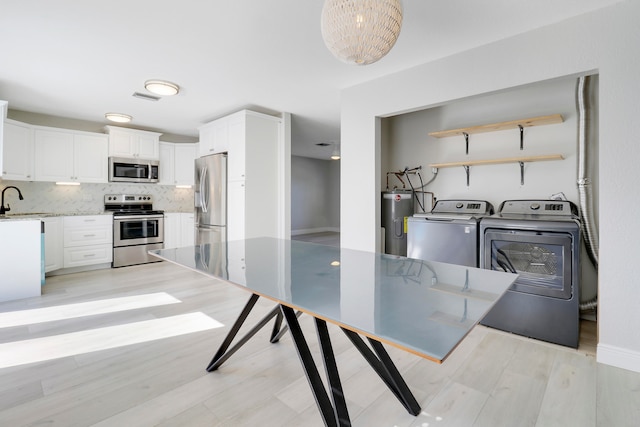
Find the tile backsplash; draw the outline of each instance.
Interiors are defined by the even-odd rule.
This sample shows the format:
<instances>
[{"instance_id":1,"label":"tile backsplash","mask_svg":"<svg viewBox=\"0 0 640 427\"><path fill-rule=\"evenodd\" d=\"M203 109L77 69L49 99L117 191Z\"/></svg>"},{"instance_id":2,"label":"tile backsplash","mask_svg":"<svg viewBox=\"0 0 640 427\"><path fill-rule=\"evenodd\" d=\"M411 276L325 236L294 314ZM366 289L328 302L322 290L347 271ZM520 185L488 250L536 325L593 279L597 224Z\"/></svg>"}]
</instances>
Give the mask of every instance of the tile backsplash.
<instances>
[{"instance_id":1,"label":"tile backsplash","mask_svg":"<svg viewBox=\"0 0 640 427\"><path fill-rule=\"evenodd\" d=\"M25 200L19 200L17 191L10 189L5 192L5 207L10 204L12 214L25 213L99 213L104 211L104 194L151 194L154 198L154 209L163 210L167 212L193 212L194 189L186 189L154 184L136 184L116 183L94 184L84 183L79 186L61 186L51 182L35 182L0 180L0 191L9 185L18 187Z\"/></svg>"}]
</instances>

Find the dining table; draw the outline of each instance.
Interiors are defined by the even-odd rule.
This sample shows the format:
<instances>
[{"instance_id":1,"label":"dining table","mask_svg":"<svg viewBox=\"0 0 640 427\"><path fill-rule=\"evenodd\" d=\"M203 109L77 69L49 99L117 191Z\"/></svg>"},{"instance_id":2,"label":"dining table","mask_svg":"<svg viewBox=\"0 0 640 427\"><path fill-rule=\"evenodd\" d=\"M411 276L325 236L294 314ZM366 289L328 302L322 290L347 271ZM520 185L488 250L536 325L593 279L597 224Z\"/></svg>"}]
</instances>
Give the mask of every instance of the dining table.
<instances>
[{"instance_id":1,"label":"dining table","mask_svg":"<svg viewBox=\"0 0 640 427\"><path fill-rule=\"evenodd\" d=\"M328 323L341 330L408 412L415 417L422 409L384 346L392 346L437 363L443 363L517 278L515 274L373 252L279 238L260 237L176 248L150 250L151 255L212 278L212 286L235 286L249 293L249 299L206 367L209 372L216 370L267 324L272 323L269 341L276 344L284 335L290 335L324 423L328 426L350 426L351 422L328 327ZM299 321L301 315L312 316L320 351L319 356L326 380L325 384ZM260 297L274 302L273 308L253 326L243 326Z\"/></svg>"}]
</instances>

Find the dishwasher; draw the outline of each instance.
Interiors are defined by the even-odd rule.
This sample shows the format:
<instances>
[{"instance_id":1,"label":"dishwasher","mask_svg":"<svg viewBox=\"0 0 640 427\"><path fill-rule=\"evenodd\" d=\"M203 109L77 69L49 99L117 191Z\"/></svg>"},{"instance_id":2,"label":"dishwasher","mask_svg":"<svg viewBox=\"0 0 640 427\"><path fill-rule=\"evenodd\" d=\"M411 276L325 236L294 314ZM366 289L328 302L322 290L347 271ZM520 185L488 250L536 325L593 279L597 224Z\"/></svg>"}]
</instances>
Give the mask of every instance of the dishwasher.
<instances>
[{"instance_id":1,"label":"dishwasher","mask_svg":"<svg viewBox=\"0 0 640 427\"><path fill-rule=\"evenodd\" d=\"M438 200L430 213L416 214L408 219L407 242L407 254L409 258L448 263L472 267L479 267L479 221L484 217L492 215L494 211L493 206L488 201L468 200Z\"/></svg>"}]
</instances>

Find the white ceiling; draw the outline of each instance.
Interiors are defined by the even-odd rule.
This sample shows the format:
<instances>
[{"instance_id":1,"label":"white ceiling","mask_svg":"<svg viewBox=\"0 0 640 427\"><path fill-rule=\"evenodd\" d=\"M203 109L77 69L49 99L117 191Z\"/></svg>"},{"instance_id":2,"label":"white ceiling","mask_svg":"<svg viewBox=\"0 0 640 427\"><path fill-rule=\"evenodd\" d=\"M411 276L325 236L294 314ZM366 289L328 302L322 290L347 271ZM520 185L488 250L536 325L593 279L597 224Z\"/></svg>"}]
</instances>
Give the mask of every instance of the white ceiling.
<instances>
[{"instance_id":1,"label":"white ceiling","mask_svg":"<svg viewBox=\"0 0 640 427\"><path fill-rule=\"evenodd\" d=\"M104 113L113 111L133 115L131 127L197 137L197 127L213 119L246 107L265 112L292 112L292 151L294 155L328 158L332 147L320 148L314 144L340 140L340 93L341 89L426 62L450 55L616 3L621 0L440 0L403 0L404 20L400 37L391 53L377 63L362 67L347 65L334 58L324 46L320 30L321 0L107 0L3 0L0 15L0 99L8 100L10 109L104 123ZM144 92L143 81L153 78L177 82L183 88L178 96L165 98L155 103L131 97L135 91ZM514 62L522 54L527 52L514 52Z\"/></svg>"}]
</instances>

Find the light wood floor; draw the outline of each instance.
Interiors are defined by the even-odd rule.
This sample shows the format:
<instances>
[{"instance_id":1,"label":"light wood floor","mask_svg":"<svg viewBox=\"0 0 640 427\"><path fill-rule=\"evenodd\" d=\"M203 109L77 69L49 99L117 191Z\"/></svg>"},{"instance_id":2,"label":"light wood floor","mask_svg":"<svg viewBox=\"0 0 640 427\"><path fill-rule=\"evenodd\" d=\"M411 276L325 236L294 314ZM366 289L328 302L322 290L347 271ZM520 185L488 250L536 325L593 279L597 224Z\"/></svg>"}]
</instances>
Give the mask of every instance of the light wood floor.
<instances>
[{"instance_id":1,"label":"light wood floor","mask_svg":"<svg viewBox=\"0 0 640 427\"><path fill-rule=\"evenodd\" d=\"M73 426L318 426L323 425L290 339L287 335L278 344L269 344L269 327L259 333L216 372L206 373L206 366L249 295L244 291L166 263L95 271L48 278L43 297L0 303L0 313L64 305L110 298L165 292L182 302L12 327L0 327L0 344L48 337L199 312L223 323L224 327L115 348L0 369L0 426L46 425ZM640 414L640 375L597 364L591 346L575 350L528 339L478 326L442 366L393 348L386 347L424 410L417 418L408 414L338 329L329 327L352 421L355 426L613 426L638 425ZM300 318L314 352L318 354L314 331L308 315ZM260 319L273 305L261 298L250 319Z\"/></svg>"}]
</instances>

